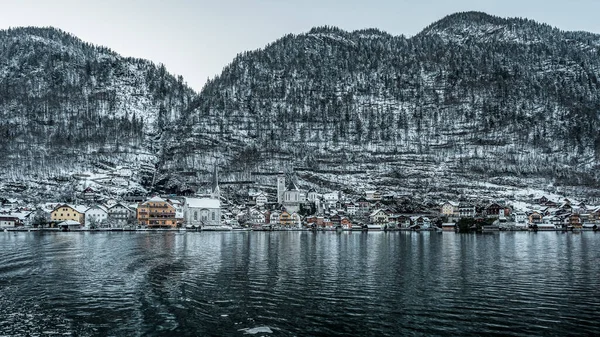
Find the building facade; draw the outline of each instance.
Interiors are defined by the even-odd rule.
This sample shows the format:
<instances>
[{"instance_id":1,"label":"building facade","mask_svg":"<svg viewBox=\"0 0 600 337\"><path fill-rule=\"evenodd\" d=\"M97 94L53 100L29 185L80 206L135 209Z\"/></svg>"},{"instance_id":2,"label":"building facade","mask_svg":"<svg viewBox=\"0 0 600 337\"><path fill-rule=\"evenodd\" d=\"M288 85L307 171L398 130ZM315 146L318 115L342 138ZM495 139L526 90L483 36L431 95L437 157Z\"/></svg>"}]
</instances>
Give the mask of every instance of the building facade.
<instances>
[{"instance_id":1,"label":"building facade","mask_svg":"<svg viewBox=\"0 0 600 337\"><path fill-rule=\"evenodd\" d=\"M147 226L151 228L173 228L177 226L176 215L176 211L174 207L165 200L156 196L138 206L137 211L137 219L139 224Z\"/></svg>"}]
</instances>

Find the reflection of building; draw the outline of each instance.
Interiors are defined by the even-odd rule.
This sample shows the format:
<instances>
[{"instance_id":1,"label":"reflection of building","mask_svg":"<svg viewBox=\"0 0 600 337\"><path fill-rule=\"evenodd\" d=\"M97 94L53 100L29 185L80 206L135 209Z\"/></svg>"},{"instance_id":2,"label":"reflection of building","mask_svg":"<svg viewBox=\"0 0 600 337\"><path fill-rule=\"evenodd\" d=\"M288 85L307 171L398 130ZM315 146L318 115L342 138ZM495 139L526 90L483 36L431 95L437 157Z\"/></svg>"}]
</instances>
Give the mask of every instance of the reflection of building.
<instances>
[{"instance_id":1,"label":"reflection of building","mask_svg":"<svg viewBox=\"0 0 600 337\"><path fill-rule=\"evenodd\" d=\"M137 219L140 224L150 227L177 227L176 217L176 212L174 207L162 198L156 196L141 204L137 209Z\"/></svg>"}]
</instances>

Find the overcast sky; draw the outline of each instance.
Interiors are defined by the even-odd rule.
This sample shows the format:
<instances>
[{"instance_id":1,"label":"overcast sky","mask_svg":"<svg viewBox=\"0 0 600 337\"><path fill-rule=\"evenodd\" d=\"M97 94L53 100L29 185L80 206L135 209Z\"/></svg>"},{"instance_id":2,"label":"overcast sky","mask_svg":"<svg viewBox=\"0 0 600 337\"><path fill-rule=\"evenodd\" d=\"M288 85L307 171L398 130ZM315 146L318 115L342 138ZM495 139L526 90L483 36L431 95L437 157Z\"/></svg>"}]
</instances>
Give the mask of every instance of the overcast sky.
<instances>
[{"instance_id":1,"label":"overcast sky","mask_svg":"<svg viewBox=\"0 0 600 337\"><path fill-rule=\"evenodd\" d=\"M566 30L581 30L600 33L600 0L403 0L211 0L43 0L0 0L0 29L22 26L53 26L71 33L85 41L108 47L122 55L149 59L157 63L164 63L169 71L184 78L193 89L200 90L208 77L213 77L240 52L260 48L288 33L303 33L315 26L329 25L351 30L374 27L392 34L412 36L434 21L454 12L476 10L504 17L525 17Z\"/></svg>"}]
</instances>

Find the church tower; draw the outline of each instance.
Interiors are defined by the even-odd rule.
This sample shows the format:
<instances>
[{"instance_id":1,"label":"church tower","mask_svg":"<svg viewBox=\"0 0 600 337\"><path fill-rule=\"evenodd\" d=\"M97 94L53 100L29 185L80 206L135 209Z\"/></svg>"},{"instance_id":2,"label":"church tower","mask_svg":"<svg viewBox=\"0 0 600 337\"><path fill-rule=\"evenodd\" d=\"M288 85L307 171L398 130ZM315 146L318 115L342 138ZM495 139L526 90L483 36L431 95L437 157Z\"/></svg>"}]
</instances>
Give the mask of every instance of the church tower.
<instances>
[{"instance_id":1,"label":"church tower","mask_svg":"<svg viewBox=\"0 0 600 337\"><path fill-rule=\"evenodd\" d=\"M283 204L283 195L285 191L285 176L283 172L280 172L277 178L277 201L279 205Z\"/></svg>"},{"instance_id":2,"label":"church tower","mask_svg":"<svg viewBox=\"0 0 600 337\"><path fill-rule=\"evenodd\" d=\"M220 199L220 189L218 183L218 169L217 164L215 161L214 167L212 181L212 187L211 198L216 199Z\"/></svg>"}]
</instances>

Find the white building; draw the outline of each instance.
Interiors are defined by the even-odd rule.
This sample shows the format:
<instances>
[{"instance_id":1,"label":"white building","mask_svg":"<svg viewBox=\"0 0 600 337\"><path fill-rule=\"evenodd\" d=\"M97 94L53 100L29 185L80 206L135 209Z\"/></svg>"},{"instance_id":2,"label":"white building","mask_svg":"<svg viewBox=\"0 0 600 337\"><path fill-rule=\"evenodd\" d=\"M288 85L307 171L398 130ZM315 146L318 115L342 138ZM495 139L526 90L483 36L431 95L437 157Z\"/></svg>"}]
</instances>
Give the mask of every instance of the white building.
<instances>
[{"instance_id":1,"label":"white building","mask_svg":"<svg viewBox=\"0 0 600 337\"><path fill-rule=\"evenodd\" d=\"M311 188L308 192L307 196L307 200L310 202L316 202L318 199L319 201L320 196L316 191L316 190Z\"/></svg>"},{"instance_id":2,"label":"white building","mask_svg":"<svg viewBox=\"0 0 600 337\"><path fill-rule=\"evenodd\" d=\"M372 201L379 201L382 199L381 194L377 191L373 190L371 191L365 191L365 196L367 200Z\"/></svg>"},{"instance_id":3,"label":"white building","mask_svg":"<svg viewBox=\"0 0 600 337\"><path fill-rule=\"evenodd\" d=\"M283 202L282 204L286 209L289 213L294 213L300 211L300 204L304 201L301 195L302 193L292 181L290 181L286 189L283 193Z\"/></svg>"},{"instance_id":4,"label":"white building","mask_svg":"<svg viewBox=\"0 0 600 337\"><path fill-rule=\"evenodd\" d=\"M198 227L203 226L217 226L221 225L221 205L219 199L209 198L185 198L185 202L183 215L187 226L194 226Z\"/></svg>"},{"instance_id":5,"label":"white building","mask_svg":"<svg viewBox=\"0 0 600 337\"><path fill-rule=\"evenodd\" d=\"M454 202L449 201L444 203L443 203L441 207L441 214L442 216L451 217L458 215L459 211L459 204Z\"/></svg>"},{"instance_id":6,"label":"white building","mask_svg":"<svg viewBox=\"0 0 600 337\"><path fill-rule=\"evenodd\" d=\"M131 222L132 222L135 216L136 212L132 209L120 203L118 203L108 208L108 219L112 226L118 227L122 227Z\"/></svg>"},{"instance_id":7,"label":"white building","mask_svg":"<svg viewBox=\"0 0 600 337\"><path fill-rule=\"evenodd\" d=\"M357 205L352 202L351 202L346 205L346 209L347 215L353 216L356 215L358 209Z\"/></svg>"},{"instance_id":8,"label":"white building","mask_svg":"<svg viewBox=\"0 0 600 337\"><path fill-rule=\"evenodd\" d=\"M103 227L107 225L108 215L107 209L103 206L99 205L96 205L89 208L85 211L85 222L87 226L94 226Z\"/></svg>"},{"instance_id":9,"label":"white building","mask_svg":"<svg viewBox=\"0 0 600 337\"><path fill-rule=\"evenodd\" d=\"M278 212L275 211L270 214L270 224L274 226L280 225L279 224L279 219L281 214Z\"/></svg>"},{"instance_id":10,"label":"white building","mask_svg":"<svg viewBox=\"0 0 600 337\"><path fill-rule=\"evenodd\" d=\"M268 203L268 199L265 193L264 192L260 192L255 198L256 204L258 206L263 206Z\"/></svg>"},{"instance_id":11,"label":"white building","mask_svg":"<svg viewBox=\"0 0 600 337\"><path fill-rule=\"evenodd\" d=\"M14 216L10 216L6 215L7 216L0 216L0 228L11 228L16 226L18 219L18 218Z\"/></svg>"},{"instance_id":12,"label":"white building","mask_svg":"<svg viewBox=\"0 0 600 337\"><path fill-rule=\"evenodd\" d=\"M514 213L515 222L515 226L519 228L527 228L528 226L528 218L526 213L521 211Z\"/></svg>"},{"instance_id":13,"label":"white building","mask_svg":"<svg viewBox=\"0 0 600 337\"><path fill-rule=\"evenodd\" d=\"M339 193L337 192L332 192L323 195L324 207L328 208L332 208L337 206L336 205L339 200Z\"/></svg>"}]
</instances>

